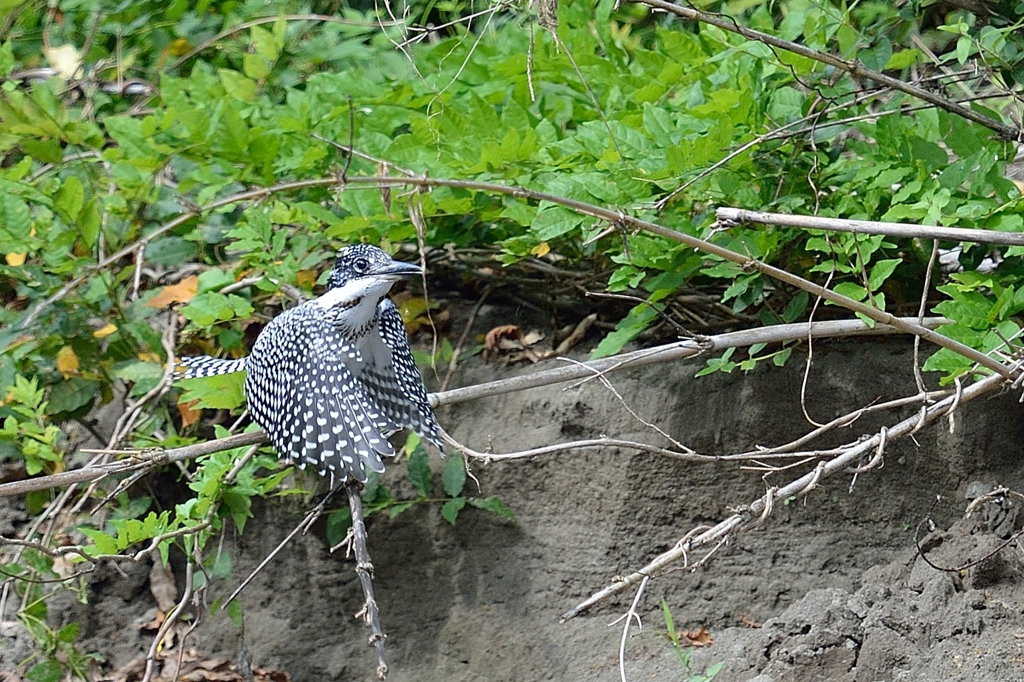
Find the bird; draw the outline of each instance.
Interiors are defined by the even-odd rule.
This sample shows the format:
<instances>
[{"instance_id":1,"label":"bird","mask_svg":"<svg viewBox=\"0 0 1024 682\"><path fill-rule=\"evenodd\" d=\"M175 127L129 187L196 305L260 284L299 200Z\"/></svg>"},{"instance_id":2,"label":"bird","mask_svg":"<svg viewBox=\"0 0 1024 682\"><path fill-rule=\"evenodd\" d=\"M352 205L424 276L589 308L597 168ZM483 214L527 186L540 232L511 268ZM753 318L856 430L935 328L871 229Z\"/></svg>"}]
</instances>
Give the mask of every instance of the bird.
<instances>
[{"instance_id":1,"label":"bird","mask_svg":"<svg viewBox=\"0 0 1024 682\"><path fill-rule=\"evenodd\" d=\"M440 431L411 351L400 313L387 294L393 284L401 278L423 273L419 266L394 260L376 245L354 244L340 250L329 276L327 293L279 314L260 333L248 357L229 360L200 356L179 358L176 379L188 379L245 371L244 391L252 418L267 434L280 457L295 461L300 469L309 466L330 480L330 485L351 481L366 482L367 471L384 472L383 457L396 455L387 435L407 427L443 452Z\"/></svg>"}]
</instances>

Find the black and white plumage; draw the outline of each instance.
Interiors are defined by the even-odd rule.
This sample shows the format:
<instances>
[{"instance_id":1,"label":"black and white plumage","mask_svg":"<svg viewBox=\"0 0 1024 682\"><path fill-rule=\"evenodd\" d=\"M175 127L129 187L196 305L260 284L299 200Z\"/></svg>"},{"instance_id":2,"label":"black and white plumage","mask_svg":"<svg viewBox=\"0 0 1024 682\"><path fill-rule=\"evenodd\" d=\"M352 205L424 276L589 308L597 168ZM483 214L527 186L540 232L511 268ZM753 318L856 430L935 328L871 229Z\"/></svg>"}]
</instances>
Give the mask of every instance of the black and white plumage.
<instances>
[{"instance_id":1,"label":"black and white plumage","mask_svg":"<svg viewBox=\"0 0 1024 682\"><path fill-rule=\"evenodd\" d=\"M360 243L343 249L337 258L324 295L282 313L263 329L247 359L219 360L206 356L181 358L178 378L194 378L247 370L244 389L253 420L265 430L280 456L295 460L300 467L311 465L322 475L330 476L332 485L350 479L366 481L366 470L383 471L382 457L396 454L386 435L402 428L412 429L440 449L442 445L439 430L411 352L399 312L386 295L393 283L402 277L421 273L419 266L395 261L377 247Z\"/></svg>"}]
</instances>

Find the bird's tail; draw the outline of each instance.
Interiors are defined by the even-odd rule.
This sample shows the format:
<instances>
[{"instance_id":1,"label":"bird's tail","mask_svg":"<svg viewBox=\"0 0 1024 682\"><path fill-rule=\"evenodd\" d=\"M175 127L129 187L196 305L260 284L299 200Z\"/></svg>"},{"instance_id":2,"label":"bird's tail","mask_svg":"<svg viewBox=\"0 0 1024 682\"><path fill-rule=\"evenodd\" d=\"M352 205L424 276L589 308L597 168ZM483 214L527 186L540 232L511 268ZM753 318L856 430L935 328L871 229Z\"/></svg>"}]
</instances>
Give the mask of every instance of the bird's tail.
<instances>
[{"instance_id":1,"label":"bird's tail","mask_svg":"<svg viewBox=\"0 0 1024 682\"><path fill-rule=\"evenodd\" d=\"M246 357L232 360L215 358L208 356L192 356L181 358L177 361L174 376L174 380L192 379L234 373L246 370Z\"/></svg>"}]
</instances>

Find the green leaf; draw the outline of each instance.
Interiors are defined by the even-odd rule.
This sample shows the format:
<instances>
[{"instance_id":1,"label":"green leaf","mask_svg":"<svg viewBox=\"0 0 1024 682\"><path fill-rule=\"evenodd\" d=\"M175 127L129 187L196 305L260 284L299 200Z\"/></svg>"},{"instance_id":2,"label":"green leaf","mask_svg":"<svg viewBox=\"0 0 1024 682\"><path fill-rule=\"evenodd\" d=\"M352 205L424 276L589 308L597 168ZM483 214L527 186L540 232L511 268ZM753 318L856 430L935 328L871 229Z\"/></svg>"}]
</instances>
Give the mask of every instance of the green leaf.
<instances>
[{"instance_id":1,"label":"green leaf","mask_svg":"<svg viewBox=\"0 0 1024 682\"><path fill-rule=\"evenodd\" d=\"M84 204L84 188L77 176L70 176L64 183L58 191L54 201L54 209L67 224L74 224Z\"/></svg>"},{"instance_id":2,"label":"green leaf","mask_svg":"<svg viewBox=\"0 0 1024 682\"><path fill-rule=\"evenodd\" d=\"M711 358L706 361L706 367L695 373L695 377L705 376L717 372L730 373L736 367L736 363L730 360L737 347L729 347L720 358Z\"/></svg>"},{"instance_id":3,"label":"green leaf","mask_svg":"<svg viewBox=\"0 0 1024 682\"><path fill-rule=\"evenodd\" d=\"M185 390L178 403L187 403L193 401L199 401L197 407L209 409L233 409L245 403L243 388L245 376L244 372L193 379L184 380L179 383Z\"/></svg>"},{"instance_id":4,"label":"green leaf","mask_svg":"<svg viewBox=\"0 0 1024 682\"><path fill-rule=\"evenodd\" d=\"M243 56L243 71L245 75L254 80L260 80L266 77L270 72L270 65L264 57L258 54L247 54Z\"/></svg>"},{"instance_id":5,"label":"green leaf","mask_svg":"<svg viewBox=\"0 0 1024 682\"><path fill-rule=\"evenodd\" d=\"M0 234L9 234L8 239L12 238L17 240L13 243L9 242L1 247L8 252L25 250L24 246L29 238L31 227L31 220L28 206L26 202L17 196L0 192L0 230Z\"/></svg>"},{"instance_id":6,"label":"green leaf","mask_svg":"<svg viewBox=\"0 0 1024 682\"><path fill-rule=\"evenodd\" d=\"M273 62L278 58L279 54L277 43L271 32L259 26L251 26L251 39L256 53L267 60Z\"/></svg>"},{"instance_id":7,"label":"green leaf","mask_svg":"<svg viewBox=\"0 0 1024 682\"><path fill-rule=\"evenodd\" d=\"M74 377L56 384L51 391L45 413L51 415L57 415L71 413L91 404L100 391L100 382L82 378Z\"/></svg>"},{"instance_id":8,"label":"green leaf","mask_svg":"<svg viewBox=\"0 0 1024 682\"><path fill-rule=\"evenodd\" d=\"M78 637L79 631L79 625L76 623L70 623L62 628L57 632L56 639L61 642L67 643L71 643Z\"/></svg>"},{"instance_id":9,"label":"green leaf","mask_svg":"<svg viewBox=\"0 0 1024 682\"><path fill-rule=\"evenodd\" d=\"M90 249L95 246L97 242L102 219L97 200L94 198L86 202L79 215L77 223L84 247Z\"/></svg>"},{"instance_id":10,"label":"green leaf","mask_svg":"<svg viewBox=\"0 0 1024 682\"><path fill-rule=\"evenodd\" d=\"M591 355L592 360L616 354L621 351L624 346L642 333L658 315L658 311L650 304L644 303L635 307L616 325L616 329L608 334L598 345Z\"/></svg>"},{"instance_id":11,"label":"green leaf","mask_svg":"<svg viewBox=\"0 0 1024 682\"><path fill-rule=\"evenodd\" d=\"M497 496L492 496L487 498L472 498L468 500L469 504L478 508L489 511L501 517L511 521L516 520L513 513Z\"/></svg>"},{"instance_id":12,"label":"green leaf","mask_svg":"<svg viewBox=\"0 0 1024 682\"><path fill-rule=\"evenodd\" d=\"M560 206L549 206L538 211L532 226L531 231L538 241L548 241L568 233L580 227L584 221L584 217L580 214Z\"/></svg>"},{"instance_id":13,"label":"green leaf","mask_svg":"<svg viewBox=\"0 0 1024 682\"><path fill-rule=\"evenodd\" d=\"M773 355L772 359L774 366L782 367L791 355L792 350L791 346L783 349L777 353Z\"/></svg>"},{"instance_id":14,"label":"green leaf","mask_svg":"<svg viewBox=\"0 0 1024 682\"><path fill-rule=\"evenodd\" d=\"M860 302L864 301L867 297L867 291L859 284L851 282L841 282L833 287L834 292Z\"/></svg>"},{"instance_id":15,"label":"green leaf","mask_svg":"<svg viewBox=\"0 0 1024 682\"><path fill-rule=\"evenodd\" d=\"M228 616L235 626L240 628L243 627L243 615L241 601L237 599L229 603L226 609Z\"/></svg>"},{"instance_id":16,"label":"green leaf","mask_svg":"<svg viewBox=\"0 0 1024 682\"><path fill-rule=\"evenodd\" d=\"M224 69L218 71L222 85L229 96L241 101L250 102L256 99L257 89L255 82L235 71Z\"/></svg>"},{"instance_id":17,"label":"green leaf","mask_svg":"<svg viewBox=\"0 0 1024 682\"><path fill-rule=\"evenodd\" d=\"M407 467L410 480L415 490L419 493L421 497L426 497L430 495L432 487L432 476L429 464L429 457L423 449L419 449L412 454L407 461Z\"/></svg>"},{"instance_id":18,"label":"green leaf","mask_svg":"<svg viewBox=\"0 0 1024 682\"><path fill-rule=\"evenodd\" d=\"M170 235L156 240L148 245L145 250L145 257L148 262L158 265L174 266L193 260L197 253L197 245L178 236Z\"/></svg>"},{"instance_id":19,"label":"green leaf","mask_svg":"<svg viewBox=\"0 0 1024 682\"><path fill-rule=\"evenodd\" d=\"M447 460L442 470L442 479L444 491L451 497L457 497L462 493L467 477L464 459L459 455L454 455Z\"/></svg>"},{"instance_id":20,"label":"green leaf","mask_svg":"<svg viewBox=\"0 0 1024 682\"><path fill-rule=\"evenodd\" d=\"M93 542L93 546L86 546L84 549L85 553L91 556L106 555L118 553L119 549L117 540L113 537L99 530L87 527L80 527L79 530Z\"/></svg>"},{"instance_id":21,"label":"green leaf","mask_svg":"<svg viewBox=\"0 0 1024 682\"><path fill-rule=\"evenodd\" d=\"M459 512L465 507L467 500L462 497L456 497L446 501L442 506L440 512L442 517L452 525L455 526Z\"/></svg>"},{"instance_id":22,"label":"green leaf","mask_svg":"<svg viewBox=\"0 0 1024 682\"><path fill-rule=\"evenodd\" d=\"M205 327L221 322L228 321L237 317L246 318L252 314L253 308L245 299L233 294L226 296L222 294L213 292L208 292L197 295L185 306L180 311L183 316L192 321L198 326Z\"/></svg>"},{"instance_id":23,"label":"green leaf","mask_svg":"<svg viewBox=\"0 0 1024 682\"><path fill-rule=\"evenodd\" d=\"M888 259L878 261L873 264L868 278L870 290L873 292L877 291L891 275L898 265L902 263L902 259Z\"/></svg>"},{"instance_id":24,"label":"green leaf","mask_svg":"<svg viewBox=\"0 0 1024 682\"><path fill-rule=\"evenodd\" d=\"M34 666L25 674L25 678L31 682L61 682L64 673L63 666L56 659L49 659Z\"/></svg>"}]
</instances>

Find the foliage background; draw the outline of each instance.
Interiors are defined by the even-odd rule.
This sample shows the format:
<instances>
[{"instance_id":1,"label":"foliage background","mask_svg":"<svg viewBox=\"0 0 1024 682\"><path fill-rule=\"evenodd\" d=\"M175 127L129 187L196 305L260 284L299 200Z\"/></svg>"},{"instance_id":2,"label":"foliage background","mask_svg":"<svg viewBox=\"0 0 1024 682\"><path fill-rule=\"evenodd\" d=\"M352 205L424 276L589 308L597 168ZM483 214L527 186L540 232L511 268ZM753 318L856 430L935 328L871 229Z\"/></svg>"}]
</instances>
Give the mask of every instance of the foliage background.
<instances>
[{"instance_id":1,"label":"foliage background","mask_svg":"<svg viewBox=\"0 0 1024 682\"><path fill-rule=\"evenodd\" d=\"M555 268L581 288L632 295L632 306L594 352L611 355L667 317L679 317L685 295L711 291L725 308L681 319L696 332L806 320L816 305L806 294L658 237L612 230L562 206L443 186L426 193L344 185L344 176L412 174L519 185L641 216L834 287L837 291L893 312L916 314L932 243L772 227L716 228L715 206L1021 232L1024 222L1020 188L1005 173L1018 148L977 124L823 64L705 24L678 21L638 3L568 1L553 5L428 2L380 8L339 3L31 1L0 4L0 248L6 259L0 266L0 459L32 475L58 472L86 461L65 434L69 424L126 393L126 415L110 445L171 447L195 441L194 407L234 408L243 401L237 382L192 385L184 407L166 393L165 370L172 353L201 352L238 356L295 290L312 296L336 247L360 238L392 248L408 243L456 254L454 272L469 281L477 263L457 255L481 253L509 273ZM990 3L987 14L927 3L737 2L695 3L731 20L925 86L992 118L1020 126L1023 71L1019 2ZM236 453L219 453L193 471L191 500L164 510L145 497L119 496L105 524L71 522L82 534L85 557L126 552L155 537L164 556L174 545L194 559L227 519L243 528L251 495L281 492L282 477L269 457L256 458L230 482L223 481ZM995 269L976 270L991 250L963 245L959 271L940 281L928 308L951 319L943 333L984 351L1002 349L1020 333L1022 253L1017 247L998 250ZM43 588L21 585L25 616L51 655L75 636L46 629ZM54 575L53 556L24 551L8 563L10 573ZM940 350L925 365L949 378L971 371L967 360ZM453 468L442 479L453 521L464 481ZM418 453L409 467L423 500L431 493ZM33 514L53 507L47 494L26 500ZM726 357L708 370L730 371L737 365ZM424 303L405 309L409 323L421 315ZM358 150L351 159L323 139Z\"/></svg>"}]
</instances>

